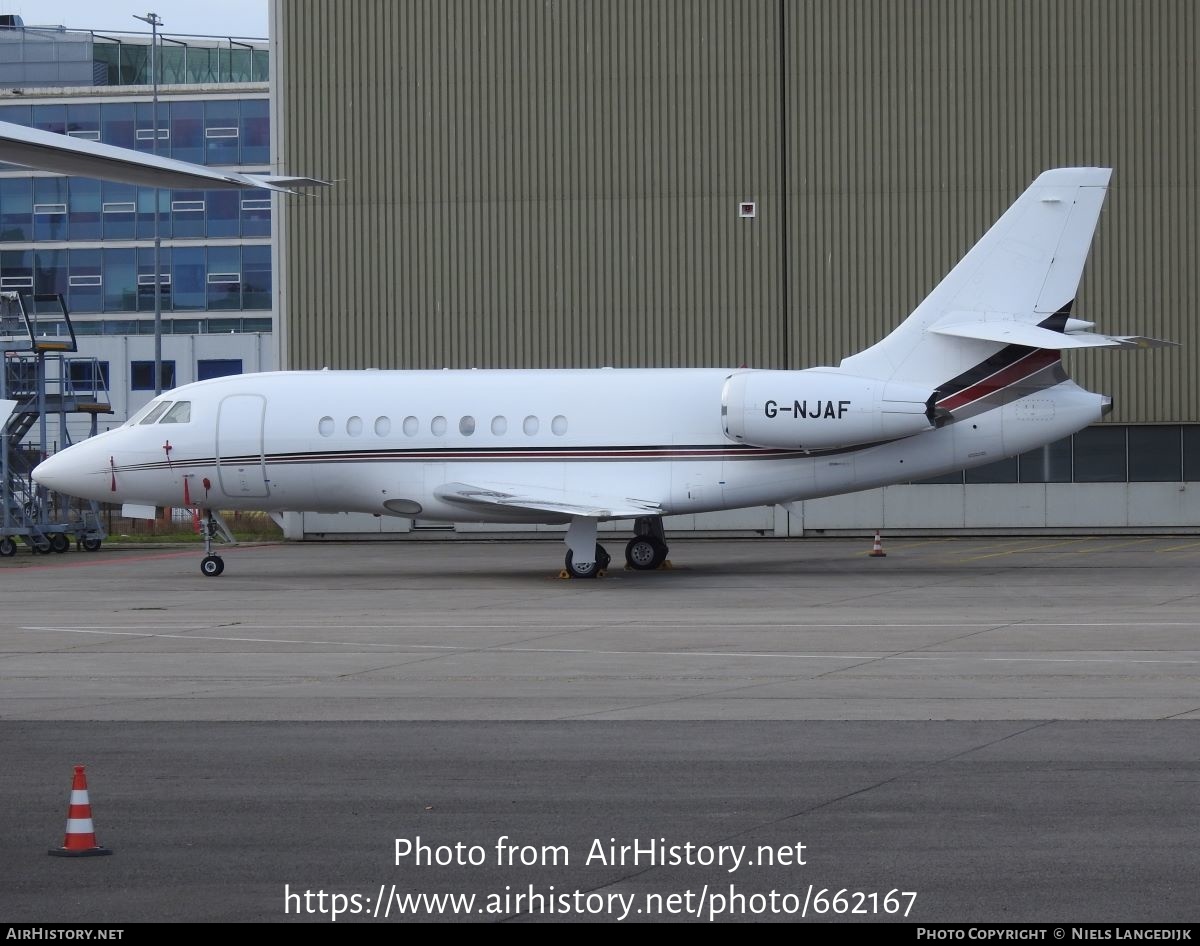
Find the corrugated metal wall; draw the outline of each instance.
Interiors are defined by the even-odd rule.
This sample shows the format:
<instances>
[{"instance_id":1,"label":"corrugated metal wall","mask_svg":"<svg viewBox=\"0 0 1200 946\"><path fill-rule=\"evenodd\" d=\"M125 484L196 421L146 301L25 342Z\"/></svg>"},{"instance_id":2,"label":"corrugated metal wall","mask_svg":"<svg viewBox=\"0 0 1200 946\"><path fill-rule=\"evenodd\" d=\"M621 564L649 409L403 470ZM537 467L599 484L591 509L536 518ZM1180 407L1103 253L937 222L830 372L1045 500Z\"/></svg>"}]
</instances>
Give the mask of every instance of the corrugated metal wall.
<instances>
[{"instance_id":1,"label":"corrugated metal wall","mask_svg":"<svg viewBox=\"0 0 1200 946\"><path fill-rule=\"evenodd\" d=\"M1196 160L1198 79L1189 57L1200 44L1200 16L1191 0L1010 0L972 3L961 0L657 0L405 0L275 0L277 134L286 169L339 179L327 194L287 201L281 264L286 362L290 367L589 366L748 364L772 368L828 364L873 342L903 318L1039 171L1063 164L1111 164L1117 173L1077 310L1103 327L1170 337L1185 345L1176 351L1071 358L1078 379L1117 398L1116 421L1200 421L1195 320L1200 203ZM758 201L757 219L738 219L742 199Z\"/></svg>"}]
</instances>

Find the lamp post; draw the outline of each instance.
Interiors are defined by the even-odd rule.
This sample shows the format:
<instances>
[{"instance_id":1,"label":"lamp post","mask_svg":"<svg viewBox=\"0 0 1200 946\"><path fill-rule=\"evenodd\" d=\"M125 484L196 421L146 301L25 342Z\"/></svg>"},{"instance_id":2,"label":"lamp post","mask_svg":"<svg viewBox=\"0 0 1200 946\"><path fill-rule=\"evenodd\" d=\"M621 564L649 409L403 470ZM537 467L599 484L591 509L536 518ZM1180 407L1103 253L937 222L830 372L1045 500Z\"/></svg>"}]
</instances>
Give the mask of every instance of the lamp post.
<instances>
[{"instance_id":1,"label":"lamp post","mask_svg":"<svg viewBox=\"0 0 1200 946\"><path fill-rule=\"evenodd\" d=\"M155 187L154 192L154 381L156 397L162 393L162 320L161 297L160 256L161 247L160 224L160 191ZM158 111L158 76L156 51L158 43L158 27L162 25L162 19L155 13L151 12L144 15L132 15L137 19L149 24L152 29L152 43L150 53L150 68L152 77L153 97L153 152L157 157L159 144Z\"/></svg>"}]
</instances>

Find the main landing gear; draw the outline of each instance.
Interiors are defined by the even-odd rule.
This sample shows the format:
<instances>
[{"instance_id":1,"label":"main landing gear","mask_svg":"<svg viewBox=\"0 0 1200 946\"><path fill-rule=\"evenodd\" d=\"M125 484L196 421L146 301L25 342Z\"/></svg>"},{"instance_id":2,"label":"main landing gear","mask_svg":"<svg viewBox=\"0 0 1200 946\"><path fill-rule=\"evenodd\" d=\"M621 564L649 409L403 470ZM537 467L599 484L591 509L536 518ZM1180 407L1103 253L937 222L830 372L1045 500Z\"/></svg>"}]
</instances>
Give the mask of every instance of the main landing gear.
<instances>
[{"instance_id":1,"label":"main landing gear","mask_svg":"<svg viewBox=\"0 0 1200 946\"><path fill-rule=\"evenodd\" d=\"M582 517L572 519L565 541L568 548L562 577L586 579L600 577L611 563L611 557L601 545L596 542L597 520ZM653 570L663 567L668 551L661 516L648 516L635 519L635 535L626 545L625 554L627 566L634 570Z\"/></svg>"},{"instance_id":2,"label":"main landing gear","mask_svg":"<svg viewBox=\"0 0 1200 946\"><path fill-rule=\"evenodd\" d=\"M218 577L224 572L224 560L213 551L214 540L222 541L228 544L236 544L236 541L220 514L210 510L202 510L199 526L204 545L205 555L201 562L201 572L206 577Z\"/></svg>"},{"instance_id":3,"label":"main landing gear","mask_svg":"<svg viewBox=\"0 0 1200 946\"><path fill-rule=\"evenodd\" d=\"M628 567L634 570L654 570L660 568L665 563L668 552L661 516L638 517L635 521L635 535L626 545L625 555Z\"/></svg>"}]
</instances>

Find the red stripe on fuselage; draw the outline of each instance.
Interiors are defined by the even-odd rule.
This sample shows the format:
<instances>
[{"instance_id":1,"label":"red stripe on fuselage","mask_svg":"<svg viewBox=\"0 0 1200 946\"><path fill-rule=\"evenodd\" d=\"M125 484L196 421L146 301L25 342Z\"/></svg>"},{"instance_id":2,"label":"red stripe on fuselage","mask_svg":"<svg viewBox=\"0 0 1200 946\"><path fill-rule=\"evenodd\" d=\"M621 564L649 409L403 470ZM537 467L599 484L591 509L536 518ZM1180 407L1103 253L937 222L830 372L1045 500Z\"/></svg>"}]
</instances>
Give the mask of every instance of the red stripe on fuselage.
<instances>
[{"instance_id":1,"label":"red stripe on fuselage","mask_svg":"<svg viewBox=\"0 0 1200 946\"><path fill-rule=\"evenodd\" d=\"M960 408L1018 382L1041 370L1054 364L1060 360L1060 353L1054 350L1044 349L1037 349L1005 368L965 389L937 402L937 407L951 411Z\"/></svg>"}]
</instances>

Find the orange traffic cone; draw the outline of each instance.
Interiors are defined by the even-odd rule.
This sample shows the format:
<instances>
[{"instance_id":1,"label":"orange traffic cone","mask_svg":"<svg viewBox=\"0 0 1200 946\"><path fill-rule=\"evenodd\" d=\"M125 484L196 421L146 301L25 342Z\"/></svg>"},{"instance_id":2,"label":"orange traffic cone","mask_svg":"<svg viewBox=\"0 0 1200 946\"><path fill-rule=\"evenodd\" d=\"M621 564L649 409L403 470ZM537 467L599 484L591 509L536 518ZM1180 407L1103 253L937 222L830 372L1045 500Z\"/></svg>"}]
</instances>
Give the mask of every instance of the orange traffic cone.
<instances>
[{"instance_id":1,"label":"orange traffic cone","mask_svg":"<svg viewBox=\"0 0 1200 946\"><path fill-rule=\"evenodd\" d=\"M51 849L47 852L54 856L74 857L112 855L112 851L98 845L93 824L84 766L77 764L74 768L74 776L66 826L64 843L61 848Z\"/></svg>"},{"instance_id":2,"label":"orange traffic cone","mask_svg":"<svg viewBox=\"0 0 1200 946\"><path fill-rule=\"evenodd\" d=\"M886 557L886 553L883 551L880 533L877 529L874 535L874 539L872 551L869 554L870 557Z\"/></svg>"}]
</instances>

